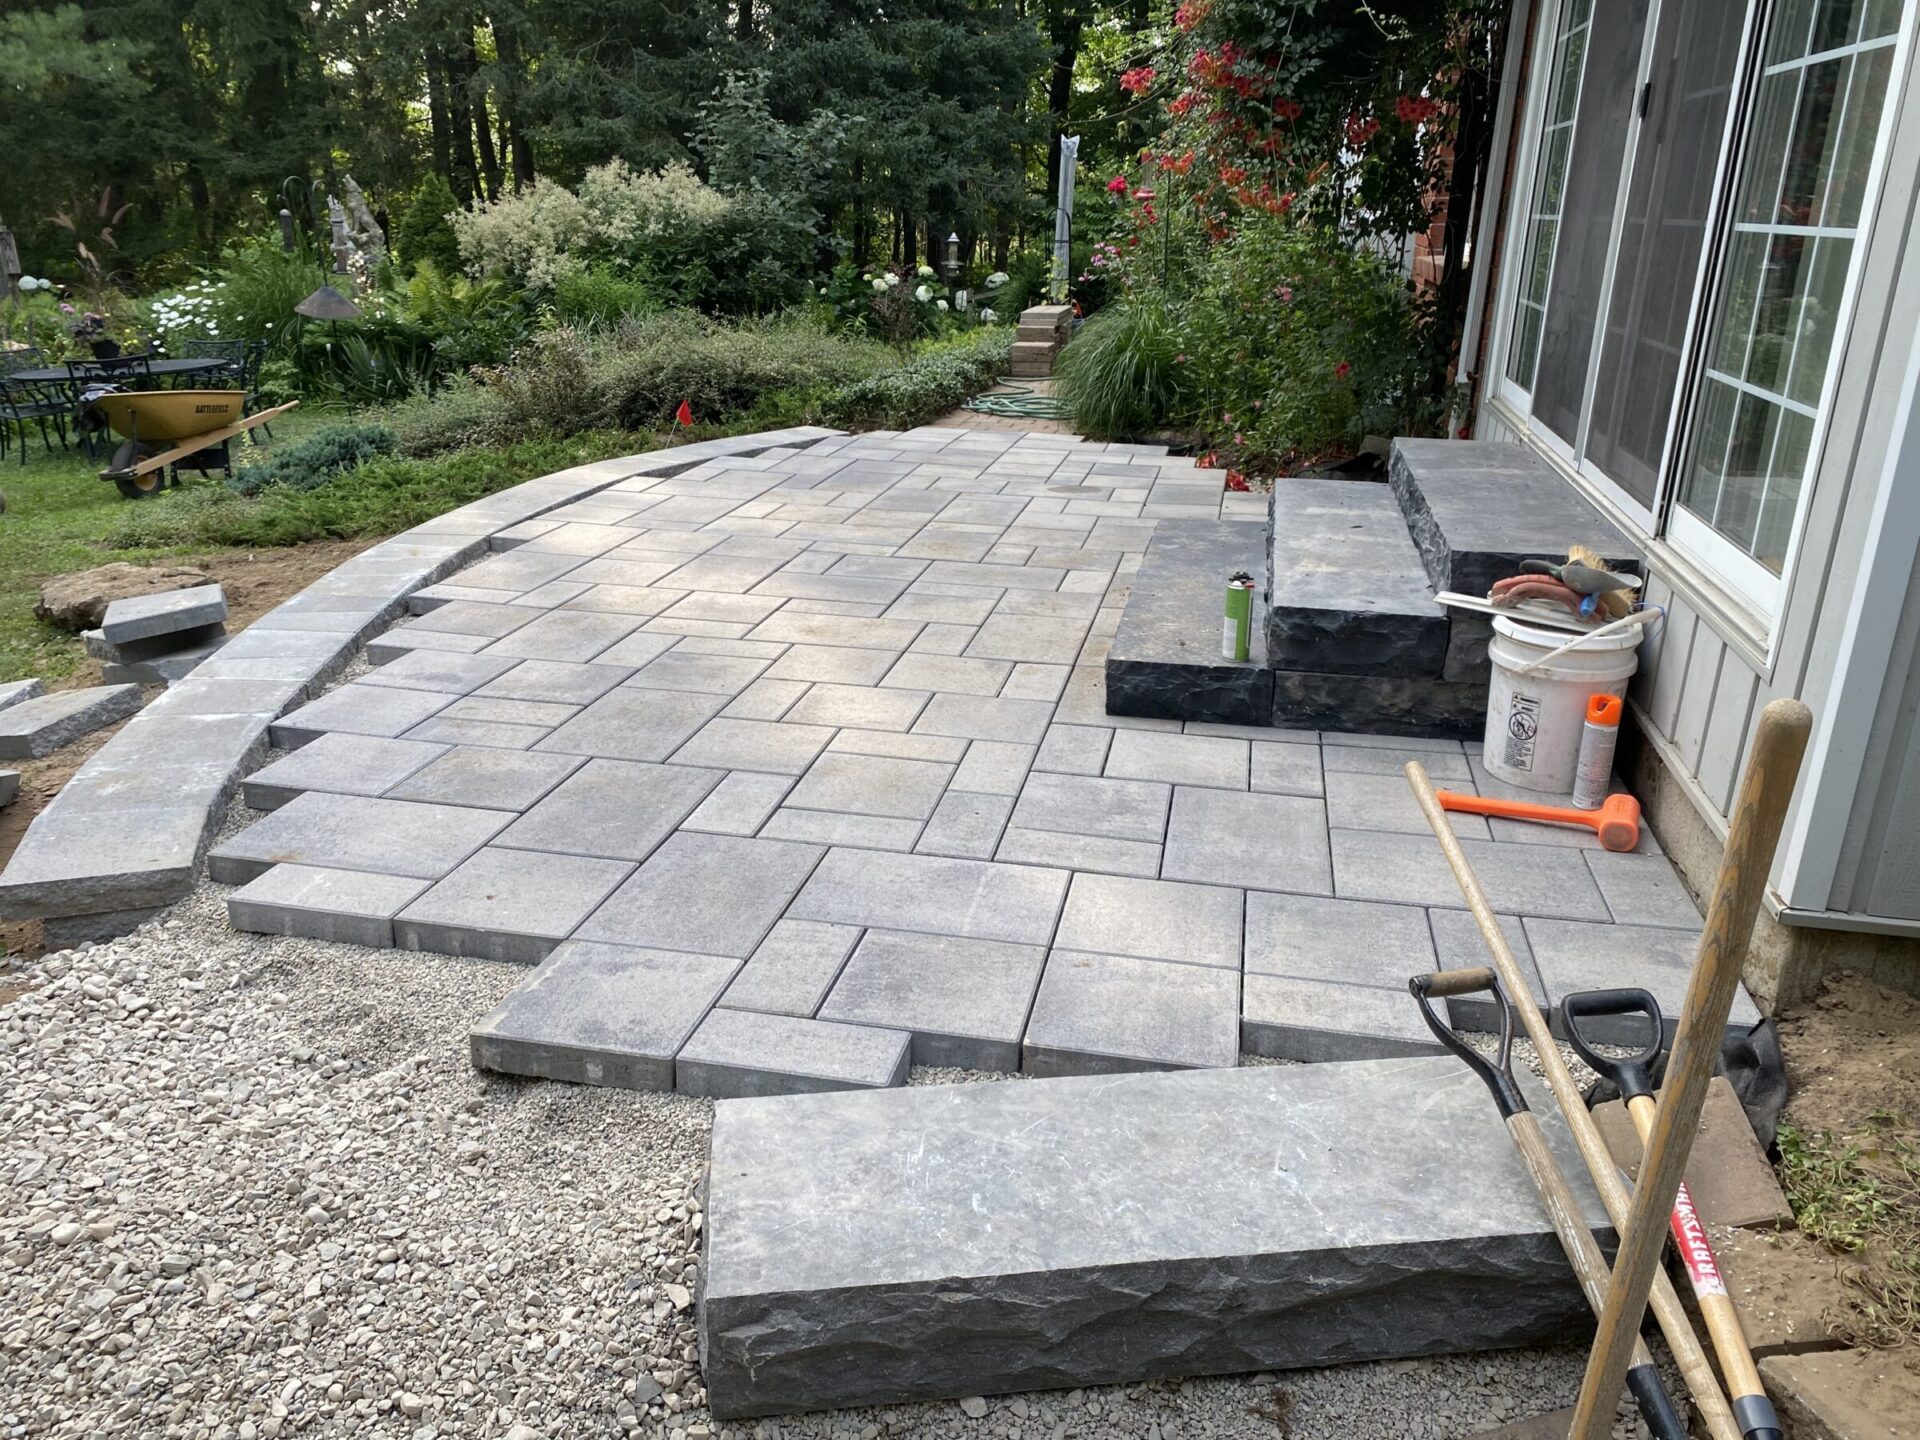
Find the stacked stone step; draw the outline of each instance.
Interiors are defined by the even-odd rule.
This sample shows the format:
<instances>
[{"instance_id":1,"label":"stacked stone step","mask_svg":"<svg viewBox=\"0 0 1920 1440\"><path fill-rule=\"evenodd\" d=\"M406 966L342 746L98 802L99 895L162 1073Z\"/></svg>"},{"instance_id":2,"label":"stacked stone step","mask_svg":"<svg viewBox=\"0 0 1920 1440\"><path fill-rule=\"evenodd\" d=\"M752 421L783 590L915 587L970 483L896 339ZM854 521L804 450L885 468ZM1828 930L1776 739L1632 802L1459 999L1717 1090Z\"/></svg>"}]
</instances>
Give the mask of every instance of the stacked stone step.
<instances>
[{"instance_id":1,"label":"stacked stone step","mask_svg":"<svg viewBox=\"0 0 1920 1440\"><path fill-rule=\"evenodd\" d=\"M108 607L100 629L83 632L82 640L89 654L102 662L103 676L109 683L171 684L183 678L226 643L227 602L221 585L213 584L114 600Z\"/></svg>"},{"instance_id":2,"label":"stacked stone step","mask_svg":"<svg viewBox=\"0 0 1920 1440\"><path fill-rule=\"evenodd\" d=\"M1044 305L1027 308L1021 315L1011 353L1011 375L1016 378L1043 378L1051 375L1058 352L1070 337L1073 320L1072 307L1065 305Z\"/></svg>"},{"instance_id":3,"label":"stacked stone step","mask_svg":"<svg viewBox=\"0 0 1920 1440\"><path fill-rule=\"evenodd\" d=\"M42 683L36 678L0 684L0 711L37 697L43 693ZM0 808L10 803L18 796L20 778L17 771L0 768Z\"/></svg>"}]
</instances>

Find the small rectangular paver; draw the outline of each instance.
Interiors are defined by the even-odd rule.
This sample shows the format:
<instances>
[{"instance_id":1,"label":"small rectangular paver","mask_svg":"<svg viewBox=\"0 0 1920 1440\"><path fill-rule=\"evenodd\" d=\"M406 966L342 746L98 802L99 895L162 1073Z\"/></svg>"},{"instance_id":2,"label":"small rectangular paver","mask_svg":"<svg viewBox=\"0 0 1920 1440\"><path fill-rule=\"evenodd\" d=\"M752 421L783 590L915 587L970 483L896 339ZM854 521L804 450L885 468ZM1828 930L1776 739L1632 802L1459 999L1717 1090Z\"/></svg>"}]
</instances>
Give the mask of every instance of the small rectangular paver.
<instances>
[{"instance_id":1,"label":"small rectangular paver","mask_svg":"<svg viewBox=\"0 0 1920 1440\"><path fill-rule=\"evenodd\" d=\"M914 652L903 654L887 673L881 685L911 690L928 691L998 697L1013 669L1009 662Z\"/></svg>"},{"instance_id":2,"label":"small rectangular paver","mask_svg":"<svg viewBox=\"0 0 1920 1440\"><path fill-rule=\"evenodd\" d=\"M1157 960L1056 948L1050 955L1026 1032L1022 1068L1031 1075L1052 1076L1205 1066L1227 1068L1238 1063L1240 978L1234 971L1175 964Z\"/></svg>"},{"instance_id":3,"label":"small rectangular paver","mask_svg":"<svg viewBox=\"0 0 1920 1440\"><path fill-rule=\"evenodd\" d=\"M557 948L470 1032L472 1059L477 1068L521 1075L642 1090L672 1090L675 1057L739 967L737 958L660 951L617 944L570 941Z\"/></svg>"},{"instance_id":4,"label":"small rectangular paver","mask_svg":"<svg viewBox=\"0 0 1920 1440\"><path fill-rule=\"evenodd\" d=\"M330 732L389 737L398 737L443 710L457 698L454 694L438 691L383 687L355 682L340 687L274 721L270 731L276 747L294 749Z\"/></svg>"},{"instance_id":5,"label":"small rectangular paver","mask_svg":"<svg viewBox=\"0 0 1920 1440\"><path fill-rule=\"evenodd\" d=\"M565 703L580 706L591 704L633 674L629 666L531 659L518 661L497 677L478 687L474 693L480 697ZM474 657L490 659L509 659L513 657Z\"/></svg>"},{"instance_id":6,"label":"small rectangular paver","mask_svg":"<svg viewBox=\"0 0 1920 1440\"><path fill-rule=\"evenodd\" d=\"M1157 842L1123 840L1049 830L1032 830L1009 826L1004 832L992 857L1005 863L1043 865L1116 876L1130 876L1151 879L1161 874L1162 846Z\"/></svg>"},{"instance_id":7,"label":"small rectangular paver","mask_svg":"<svg viewBox=\"0 0 1920 1440\"><path fill-rule=\"evenodd\" d=\"M443 877L494 836L513 817L500 811L418 803L308 791L217 846L208 856L208 874L219 883L241 884L276 865L285 863L364 871L432 880Z\"/></svg>"},{"instance_id":8,"label":"small rectangular paver","mask_svg":"<svg viewBox=\"0 0 1920 1440\"><path fill-rule=\"evenodd\" d=\"M660 655L640 668L624 683L632 688L698 692L733 697L750 685L768 665L766 661L754 658L682 651L676 648Z\"/></svg>"},{"instance_id":9,"label":"small rectangular paver","mask_svg":"<svg viewBox=\"0 0 1920 1440\"><path fill-rule=\"evenodd\" d=\"M606 652L640 626L642 617L615 613L561 609L547 612L496 641L483 652L492 655L585 663Z\"/></svg>"},{"instance_id":10,"label":"small rectangular paver","mask_svg":"<svg viewBox=\"0 0 1920 1440\"><path fill-rule=\"evenodd\" d=\"M820 1018L904 1030L913 1035L914 1064L1008 1071L1019 1069L1020 1040L1045 957L1039 946L874 929L865 935L842 971L819 1012Z\"/></svg>"},{"instance_id":11,"label":"small rectangular paver","mask_svg":"<svg viewBox=\"0 0 1920 1440\"><path fill-rule=\"evenodd\" d=\"M438 607L414 619L401 630L389 633L389 639L400 635L450 634L496 640L547 613L537 606L496 604L467 601L456 601Z\"/></svg>"},{"instance_id":12,"label":"small rectangular paver","mask_svg":"<svg viewBox=\"0 0 1920 1440\"><path fill-rule=\"evenodd\" d=\"M835 734L831 727L720 718L711 719L671 755L675 764L739 770L753 770L796 775L805 772Z\"/></svg>"},{"instance_id":13,"label":"small rectangular paver","mask_svg":"<svg viewBox=\"0 0 1920 1440\"><path fill-rule=\"evenodd\" d=\"M954 791L950 791L943 796L914 846L916 853L985 860L993 858L1014 803L1011 797Z\"/></svg>"},{"instance_id":14,"label":"small rectangular paver","mask_svg":"<svg viewBox=\"0 0 1920 1440\"><path fill-rule=\"evenodd\" d=\"M815 845L685 832L670 837L578 930L578 938L741 958L752 954L812 873L823 852ZM841 852L868 860L867 852Z\"/></svg>"},{"instance_id":15,"label":"small rectangular paver","mask_svg":"<svg viewBox=\"0 0 1920 1440\"><path fill-rule=\"evenodd\" d=\"M1611 917L1579 851L1517 846L1472 840L1460 842L1481 885L1495 910L1523 915L1602 921ZM1431 837L1370 831L1333 830L1330 835L1336 893L1344 898L1371 899L1449 908L1465 907L1460 891L1442 852Z\"/></svg>"},{"instance_id":16,"label":"small rectangular paver","mask_svg":"<svg viewBox=\"0 0 1920 1440\"><path fill-rule=\"evenodd\" d=\"M587 761L585 757L543 752L508 750L490 747L456 746L383 792L386 798L514 811L527 810ZM303 754L333 739L348 738L328 736L297 753Z\"/></svg>"},{"instance_id":17,"label":"small rectangular paver","mask_svg":"<svg viewBox=\"0 0 1920 1440\"><path fill-rule=\"evenodd\" d=\"M1251 748L1249 788L1258 792L1321 797L1325 792L1318 745L1261 743L1256 741Z\"/></svg>"},{"instance_id":18,"label":"small rectangular paver","mask_svg":"<svg viewBox=\"0 0 1920 1440\"><path fill-rule=\"evenodd\" d=\"M1404 986L1396 988L1252 973L1245 977L1242 999L1241 1048L1258 1056L1308 1062L1370 1060L1439 1053L1444 1049L1418 1014L1417 1002Z\"/></svg>"},{"instance_id":19,"label":"small rectangular paver","mask_svg":"<svg viewBox=\"0 0 1920 1440\"><path fill-rule=\"evenodd\" d=\"M247 777L242 784L243 799L250 808L263 811L276 809L308 790L378 797L448 751L448 746L419 741L335 732L320 735L317 739Z\"/></svg>"},{"instance_id":20,"label":"small rectangular paver","mask_svg":"<svg viewBox=\"0 0 1920 1440\"><path fill-rule=\"evenodd\" d=\"M1698 932L1702 924L1702 914L1672 863L1662 855L1648 855L1583 849L1587 864L1615 921L1621 924L1666 927Z\"/></svg>"},{"instance_id":21,"label":"small rectangular paver","mask_svg":"<svg viewBox=\"0 0 1920 1440\"><path fill-rule=\"evenodd\" d=\"M1036 744L1044 737L1054 708L1049 702L936 693L911 727L915 733L950 736L985 741Z\"/></svg>"},{"instance_id":22,"label":"small rectangular paver","mask_svg":"<svg viewBox=\"0 0 1920 1440\"><path fill-rule=\"evenodd\" d=\"M898 652L882 649L800 643L792 645L766 672L768 678L867 685L879 684L898 660Z\"/></svg>"},{"instance_id":23,"label":"small rectangular paver","mask_svg":"<svg viewBox=\"0 0 1920 1440\"><path fill-rule=\"evenodd\" d=\"M783 806L770 817L758 832L762 838L800 841L822 845L878 850L909 851L914 849L924 824L919 820L833 812Z\"/></svg>"},{"instance_id":24,"label":"small rectangular paver","mask_svg":"<svg viewBox=\"0 0 1920 1440\"><path fill-rule=\"evenodd\" d=\"M1321 746L1323 767L1326 772L1346 771L1398 777L1405 784L1404 769L1407 764L1417 760L1423 765L1436 785L1445 788L1448 782L1469 781L1473 778L1465 755L1456 742L1438 742L1432 747L1366 745L1343 736L1339 741L1330 738Z\"/></svg>"},{"instance_id":25,"label":"small rectangular paver","mask_svg":"<svg viewBox=\"0 0 1920 1440\"><path fill-rule=\"evenodd\" d=\"M374 669L355 683L373 686L444 692L451 695L465 695L487 684L521 663L513 657L418 650L410 652Z\"/></svg>"},{"instance_id":26,"label":"small rectangular paver","mask_svg":"<svg viewBox=\"0 0 1920 1440\"><path fill-rule=\"evenodd\" d=\"M921 821L930 817L944 792L953 767L933 762L830 751L818 756L785 800L788 805L807 809L846 812L852 815L893 817Z\"/></svg>"},{"instance_id":27,"label":"small rectangular paver","mask_svg":"<svg viewBox=\"0 0 1920 1440\"><path fill-rule=\"evenodd\" d=\"M484 847L407 906L392 922L397 947L522 964L539 962L634 870L630 861Z\"/></svg>"},{"instance_id":28,"label":"small rectangular paver","mask_svg":"<svg viewBox=\"0 0 1920 1440\"><path fill-rule=\"evenodd\" d=\"M1121 729L1115 733L1103 773L1114 778L1154 780L1176 784L1246 790L1249 771L1249 745L1245 740L1190 735L1154 730Z\"/></svg>"},{"instance_id":29,"label":"small rectangular paver","mask_svg":"<svg viewBox=\"0 0 1920 1440\"><path fill-rule=\"evenodd\" d=\"M1069 877L1066 871L929 856L831 850L791 906L792 918L1036 945L1049 944Z\"/></svg>"},{"instance_id":30,"label":"small rectangular paver","mask_svg":"<svg viewBox=\"0 0 1920 1440\"><path fill-rule=\"evenodd\" d=\"M1431 829L1404 775L1396 771L1385 773L1332 770L1325 774L1325 796L1329 824L1341 829L1380 830L1431 837ZM1450 828L1463 839L1492 839L1486 818L1462 813L1448 813ZM1454 782L1467 793L1473 793L1470 782Z\"/></svg>"},{"instance_id":31,"label":"small rectangular paver","mask_svg":"<svg viewBox=\"0 0 1920 1440\"><path fill-rule=\"evenodd\" d=\"M966 747L963 759L949 787L956 791L1016 796L1021 792L1037 751L1035 745L1006 742L976 740Z\"/></svg>"},{"instance_id":32,"label":"small rectangular paver","mask_svg":"<svg viewBox=\"0 0 1920 1440\"><path fill-rule=\"evenodd\" d=\"M107 605L100 630L108 644L119 645L225 622L229 611L223 588L218 583L113 600Z\"/></svg>"},{"instance_id":33,"label":"small rectangular paver","mask_svg":"<svg viewBox=\"0 0 1920 1440\"><path fill-rule=\"evenodd\" d=\"M687 830L747 836L753 835L778 808L795 781L789 776L742 771L728 774L696 810L682 822L681 828Z\"/></svg>"},{"instance_id":34,"label":"small rectangular paver","mask_svg":"<svg viewBox=\"0 0 1920 1440\"><path fill-rule=\"evenodd\" d=\"M1009 824L1016 828L1158 843L1164 836L1172 788L1164 783L1048 773L1036 770L1028 775Z\"/></svg>"},{"instance_id":35,"label":"small rectangular paver","mask_svg":"<svg viewBox=\"0 0 1920 1440\"><path fill-rule=\"evenodd\" d=\"M537 743L540 750L640 761L664 761L726 704L726 697L691 693L634 690L622 687L608 692Z\"/></svg>"},{"instance_id":36,"label":"small rectangular paver","mask_svg":"<svg viewBox=\"0 0 1920 1440\"><path fill-rule=\"evenodd\" d=\"M1435 968L1440 970L1490 967L1492 962L1474 916L1469 911L1433 908L1427 912L1435 951ZM1481 993L1446 998L1446 1012L1457 1029L1497 1033L1500 1027L1500 1008L1489 994ZM1510 950L1528 980L1542 1014L1549 1010L1546 988L1540 979L1523 923L1516 915L1497 916ZM1516 1035L1523 1033L1517 1016L1514 1022Z\"/></svg>"},{"instance_id":37,"label":"small rectangular paver","mask_svg":"<svg viewBox=\"0 0 1920 1440\"><path fill-rule=\"evenodd\" d=\"M807 694L782 717L789 722L854 727L867 729L905 731L912 725L930 699L928 691L903 688L867 687L823 682L812 685Z\"/></svg>"},{"instance_id":38,"label":"small rectangular paver","mask_svg":"<svg viewBox=\"0 0 1920 1440\"><path fill-rule=\"evenodd\" d=\"M725 1006L791 1016L811 1016L816 1013L863 931L858 927L785 919L777 922L734 979L719 1003Z\"/></svg>"},{"instance_id":39,"label":"small rectangular paver","mask_svg":"<svg viewBox=\"0 0 1920 1440\"><path fill-rule=\"evenodd\" d=\"M0 709L0 759L29 759L42 757L96 730L129 717L141 709L141 693L139 685L123 684L50 692Z\"/></svg>"},{"instance_id":40,"label":"small rectangular paver","mask_svg":"<svg viewBox=\"0 0 1920 1440\"><path fill-rule=\"evenodd\" d=\"M579 855L637 862L645 859L699 805L723 778L721 771L653 763L595 759L580 767L499 834L494 844L512 849Z\"/></svg>"},{"instance_id":41,"label":"small rectangular paver","mask_svg":"<svg viewBox=\"0 0 1920 1440\"><path fill-rule=\"evenodd\" d=\"M910 1036L903 1031L718 1007L705 1018L676 1058L676 1088L683 1093L724 1099L900 1086L905 1083L910 1063Z\"/></svg>"},{"instance_id":42,"label":"small rectangular paver","mask_svg":"<svg viewBox=\"0 0 1920 1440\"><path fill-rule=\"evenodd\" d=\"M1114 731L1105 727L1061 724L1051 725L1033 761L1033 768L1042 771L1098 777L1102 773Z\"/></svg>"},{"instance_id":43,"label":"small rectangular paver","mask_svg":"<svg viewBox=\"0 0 1920 1440\"><path fill-rule=\"evenodd\" d=\"M1081 873L1074 876L1054 944L1065 949L1234 969L1241 965L1243 898L1241 890L1227 887Z\"/></svg>"},{"instance_id":44,"label":"small rectangular paver","mask_svg":"<svg viewBox=\"0 0 1920 1440\"><path fill-rule=\"evenodd\" d=\"M229 924L239 930L385 948L393 945L392 918L431 884L425 879L282 863L252 879L227 898Z\"/></svg>"},{"instance_id":45,"label":"small rectangular paver","mask_svg":"<svg viewBox=\"0 0 1920 1440\"><path fill-rule=\"evenodd\" d=\"M1168 878L1327 895L1334 891L1325 808L1320 800L1305 797L1182 786L1175 787L1166 838L1162 874Z\"/></svg>"}]
</instances>

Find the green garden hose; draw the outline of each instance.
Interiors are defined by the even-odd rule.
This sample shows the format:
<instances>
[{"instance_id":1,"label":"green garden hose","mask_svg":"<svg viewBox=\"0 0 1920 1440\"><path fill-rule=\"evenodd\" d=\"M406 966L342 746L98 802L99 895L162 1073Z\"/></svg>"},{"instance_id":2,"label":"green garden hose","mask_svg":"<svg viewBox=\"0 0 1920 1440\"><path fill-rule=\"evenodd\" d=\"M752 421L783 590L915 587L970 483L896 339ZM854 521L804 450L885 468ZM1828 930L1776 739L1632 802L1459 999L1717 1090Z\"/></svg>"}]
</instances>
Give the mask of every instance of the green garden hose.
<instances>
[{"instance_id":1,"label":"green garden hose","mask_svg":"<svg viewBox=\"0 0 1920 1440\"><path fill-rule=\"evenodd\" d=\"M1033 386L1023 385L1003 377L994 391L977 396L965 403L963 408L969 411L999 418L1071 420L1073 411L1063 402L1053 396L1038 393Z\"/></svg>"}]
</instances>

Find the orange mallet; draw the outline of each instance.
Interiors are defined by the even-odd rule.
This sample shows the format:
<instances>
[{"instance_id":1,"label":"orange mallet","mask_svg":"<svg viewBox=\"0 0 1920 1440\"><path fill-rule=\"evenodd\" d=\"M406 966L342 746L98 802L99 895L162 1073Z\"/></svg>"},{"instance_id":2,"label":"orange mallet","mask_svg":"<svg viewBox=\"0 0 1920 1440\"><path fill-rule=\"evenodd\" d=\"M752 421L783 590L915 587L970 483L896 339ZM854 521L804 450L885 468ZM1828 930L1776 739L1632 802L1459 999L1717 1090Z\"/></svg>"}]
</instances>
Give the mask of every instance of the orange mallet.
<instances>
[{"instance_id":1,"label":"orange mallet","mask_svg":"<svg viewBox=\"0 0 1920 1440\"><path fill-rule=\"evenodd\" d=\"M1637 847L1640 831L1641 809L1637 800L1626 793L1609 794L1597 809L1587 810L1464 794L1438 789L1436 795L1443 809L1455 812L1585 827L1595 831L1603 848L1610 851L1629 852Z\"/></svg>"}]
</instances>

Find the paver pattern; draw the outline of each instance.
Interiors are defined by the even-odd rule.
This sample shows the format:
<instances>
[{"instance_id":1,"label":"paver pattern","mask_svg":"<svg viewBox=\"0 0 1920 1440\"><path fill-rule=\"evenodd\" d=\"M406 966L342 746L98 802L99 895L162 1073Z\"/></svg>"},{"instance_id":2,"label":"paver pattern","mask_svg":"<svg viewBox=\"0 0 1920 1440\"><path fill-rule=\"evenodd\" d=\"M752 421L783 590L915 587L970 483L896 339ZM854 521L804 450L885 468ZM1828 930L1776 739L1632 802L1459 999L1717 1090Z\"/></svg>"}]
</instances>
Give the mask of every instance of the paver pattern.
<instances>
[{"instance_id":1,"label":"paver pattern","mask_svg":"<svg viewBox=\"0 0 1920 1440\"><path fill-rule=\"evenodd\" d=\"M1221 475L1149 446L1103 446L1060 435L930 428L851 437L619 482L496 537L496 552L410 600L416 616L368 645L378 669L274 721L274 742L292 750L248 781L248 801L273 812L212 854L214 878L236 882L235 924L540 964L474 1036L480 1064L600 1083L673 1086L676 1056L700 1032L684 1087L726 1094L900 1083L899 1059L1057 1074L1235 1064L1241 1052L1308 1060L1397 1056L1427 1048L1404 978L1437 965L1478 963L1478 938L1399 773L1409 758L1464 791L1492 787L1461 743L1108 716L1102 661L1160 519L1264 520L1259 498L1224 491ZM1545 1001L1571 988L1643 984L1677 1011L1700 917L1650 836L1638 856L1607 856L1581 835L1462 817L1457 826ZM717 1009L811 1024L702 1021Z\"/></svg>"}]
</instances>

